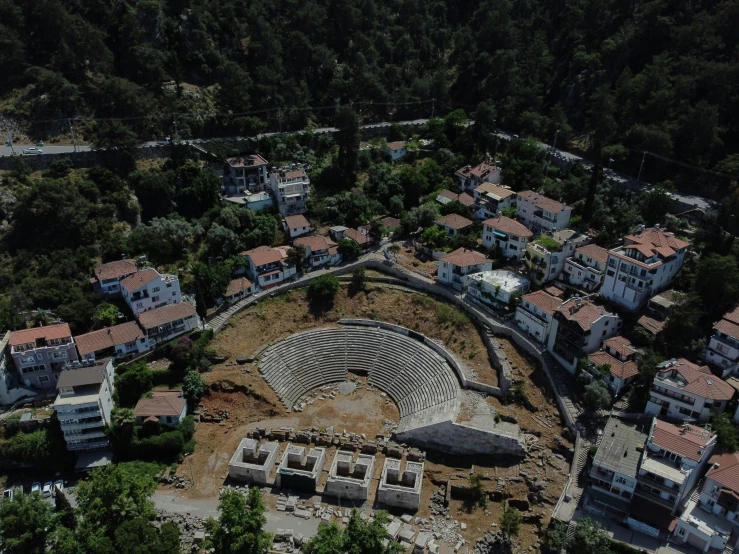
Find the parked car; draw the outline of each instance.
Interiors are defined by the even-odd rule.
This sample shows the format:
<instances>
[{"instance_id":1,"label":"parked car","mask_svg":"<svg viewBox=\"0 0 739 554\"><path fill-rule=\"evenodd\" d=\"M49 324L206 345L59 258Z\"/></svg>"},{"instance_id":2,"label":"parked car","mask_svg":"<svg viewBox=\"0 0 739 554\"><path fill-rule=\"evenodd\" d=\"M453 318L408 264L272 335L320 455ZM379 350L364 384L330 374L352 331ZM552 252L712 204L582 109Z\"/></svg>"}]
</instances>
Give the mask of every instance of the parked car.
<instances>
[{"instance_id":1,"label":"parked car","mask_svg":"<svg viewBox=\"0 0 739 554\"><path fill-rule=\"evenodd\" d=\"M54 484L53 495L56 496L58 490L59 491L64 492L64 481L62 480L58 480L54 482Z\"/></svg>"},{"instance_id":2,"label":"parked car","mask_svg":"<svg viewBox=\"0 0 739 554\"><path fill-rule=\"evenodd\" d=\"M3 491L2 498L4 500L13 500L14 496L14 491L11 489L5 489L7 490Z\"/></svg>"},{"instance_id":3,"label":"parked car","mask_svg":"<svg viewBox=\"0 0 739 554\"><path fill-rule=\"evenodd\" d=\"M42 493L45 498L51 497L52 495L53 487L53 483L51 482L46 482L43 486L43 488Z\"/></svg>"},{"instance_id":4,"label":"parked car","mask_svg":"<svg viewBox=\"0 0 739 554\"><path fill-rule=\"evenodd\" d=\"M24 148L22 151L24 155L38 155L43 154L43 150L39 148L35 147L30 147L28 148Z\"/></svg>"},{"instance_id":5,"label":"parked car","mask_svg":"<svg viewBox=\"0 0 739 554\"><path fill-rule=\"evenodd\" d=\"M36 492L41 492L41 484L38 482L36 482L31 485L31 493Z\"/></svg>"}]
</instances>

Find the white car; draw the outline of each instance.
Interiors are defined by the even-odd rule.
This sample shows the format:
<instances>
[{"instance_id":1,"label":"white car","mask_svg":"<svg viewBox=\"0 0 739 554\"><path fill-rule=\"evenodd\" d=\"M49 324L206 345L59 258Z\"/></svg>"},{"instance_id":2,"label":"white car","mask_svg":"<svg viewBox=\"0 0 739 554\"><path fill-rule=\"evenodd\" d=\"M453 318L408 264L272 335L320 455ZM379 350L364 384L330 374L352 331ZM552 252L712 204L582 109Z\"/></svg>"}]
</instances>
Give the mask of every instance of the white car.
<instances>
[{"instance_id":1,"label":"white car","mask_svg":"<svg viewBox=\"0 0 739 554\"><path fill-rule=\"evenodd\" d=\"M24 148L22 151L24 155L38 155L43 154L43 150L39 148L35 147L30 147L28 148Z\"/></svg>"},{"instance_id":2,"label":"white car","mask_svg":"<svg viewBox=\"0 0 739 554\"><path fill-rule=\"evenodd\" d=\"M41 484L38 482L36 482L31 485L31 493L36 492L41 492Z\"/></svg>"},{"instance_id":3,"label":"white car","mask_svg":"<svg viewBox=\"0 0 739 554\"><path fill-rule=\"evenodd\" d=\"M46 482L43 486L43 488L42 493L45 498L51 497L52 496L53 484L52 482Z\"/></svg>"},{"instance_id":4,"label":"white car","mask_svg":"<svg viewBox=\"0 0 739 554\"><path fill-rule=\"evenodd\" d=\"M54 482L53 495L56 496L57 492L58 491L64 492L64 481L62 480L58 480Z\"/></svg>"}]
</instances>

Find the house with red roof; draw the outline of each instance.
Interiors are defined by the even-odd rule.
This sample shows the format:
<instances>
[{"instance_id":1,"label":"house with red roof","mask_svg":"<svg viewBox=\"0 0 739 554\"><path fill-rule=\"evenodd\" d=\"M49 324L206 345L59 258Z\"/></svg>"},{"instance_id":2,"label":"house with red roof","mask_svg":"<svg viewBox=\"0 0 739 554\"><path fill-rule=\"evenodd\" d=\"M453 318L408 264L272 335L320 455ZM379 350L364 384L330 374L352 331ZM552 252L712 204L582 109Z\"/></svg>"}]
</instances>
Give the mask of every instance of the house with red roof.
<instances>
[{"instance_id":1,"label":"house with red roof","mask_svg":"<svg viewBox=\"0 0 739 554\"><path fill-rule=\"evenodd\" d=\"M703 552L723 552L736 549L739 538L739 453L727 453L713 456L709 462L709 469L702 484L698 498L691 497L677 522L671 537L680 543L696 548Z\"/></svg>"},{"instance_id":2,"label":"house with red roof","mask_svg":"<svg viewBox=\"0 0 739 554\"><path fill-rule=\"evenodd\" d=\"M622 320L616 315L608 312L603 306L599 306L587 299L573 297L563 302L559 307L554 310L551 328L547 343L547 349L561 365L570 372L574 374L580 359L599 350L602 341L616 335L621 332Z\"/></svg>"},{"instance_id":3,"label":"house with red roof","mask_svg":"<svg viewBox=\"0 0 739 554\"><path fill-rule=\"evenodd\" d=\"M732 375L736 375L739 370L739 306L732 311L727 313L713 327L714 333L710 339L706 352L706 361L718 370L721 376L725 378Z\"/></svg>"},{"instance_id":4,"label":"house with red roof","mask_svg":"<svg viewBox=\"0 0 739 554\"><path fill-rule=\"evenodd\" d=\"M197 315L194 307L188 301L177 304L167 305L141 313L138 317L138 322L146 337L152 349L174 338L187 333L200 327L200 319Z\"/></svg>"},{"instance_id":5,"label":"house with red roof","mask_svg":"<svg viewBox=\"0 0 739 554\"><path fill-rule=\"evenodd\" d=\"M115 297L121 295L120 281L138 271L137 266L134 260L127 259L123 259L101 265L94 268L93 272L93 276L90 280L94 291L99 294L109 297Z\"/></svg>"},{"instance_id":6,"label":"house with red roof","mask_svg":"<svg viewBox=\"0 0 739 554\"><path fill-rule=\"evenodd\" d=\"M460 291L466 284L467 275L492 270L492 261L482 254L476 251L467 249L462 247L446 255L440 259L437 277L438 281L450 285Z\"/></svg>"},{"instance_id":7,"label":"house with red roof","mask_svg":"<svg viewBox=\"0 0 739 554\"><path fill-rule=\"evenodd\" d=\"M64 323L50 325L20 330L11 332L8 342L8 349L21 380L25 386L54 390L61 371L68 364L78 360L78 355L69 325Z\"/></svg>"},{"instance_id":8,"label":"house with red roof","mask_svg":"<svg viewBox=\"0 0 739 554\"><path fill-rule=\"evenodd\" d=\"M435 222L436 226L445 231L448 236L452 237L458 234L468 231L472 229L473 222L465 217L455 213L452 213L438 218Z\"/></svg>"},{"instance_id":9,"label":"house with red roof","mask_svg":"<svg viewBox=\"0 0 739 554\"><path fill-rule=\"evenodd\" d=\"M506 258L513 258L520 260L523 256L526 248L533 234L526 226L515 220L501 215L483 221L482 246L488 249L495 247L499 247Z\"/></svg>"},{"instance_id":10,"label":"house with red roof","mask_svg":"<svg viewBox=\"0 0 739 554\"><path fill-rule=\"evenodd\" d=\"M576 249L574 254L565 260L564 268L559 278L565 283L587 292L591 292L597 289L602 283L608 258L608 250L594 244L587 244Z\"/></svg>"},{"instance_id":11,"label":"house with red roof","mask_svg":"<svg viewBox=\"0 0 739 554\"><path fill-rule=\"evenodd\" d=\"M281 250L267 246L259 246L259 247L242 252L246 263L246 272L251 282L258 286L261 290L273 287L297 274L297 268L289 262Z\"/></svg>"},{"instance_id":12,"label":"house with red roof","mask_svg":"<svg viewBox=\"0 0 739 554\"><path fill-rule=\"evenodd\" d=\"M385 151L386 155L390 158L390 161L396 161L405 157L408 153L407 145L405 141L397 141L393 142L388 142L386 146Z\"/></svg>"},{"instance_id":13,"label":"house with red roof","mask_svg":"<svg viewBox=\"0 0 739 554\"><path fill-rule=\"evenodd\" d=\"M149 350L148 340L135 320L125 323L105 328L81 335L76 336L74 340L81 360L94 360L106 356L112 356L119 359L135 356Z\"/></svg>"},{"instance_id":14,"label":"house with red roof","mask_svg":"<svg viewBox=\"0 0 739 554\"><path fill-rule=\"evenodd\" d=\"M182 300L178 276L170 274L160 274L156 269L147 268L130 275L120 282L122 296L132 311L134 315L167 305L180 303Z\"/></svg>"},{"instance_id":15,"label":"house with red roof","mask_svg":"<svg viewBox=\"0 0 739 554\"><path fill-rule=\"evenodd\" d=\"M603 377L615 396L621 394L628 385L633 382L638 374L637 360L638 353L629 340L621 336L616 336L602 341L602 349L587 356L592 368L599 369L607 367L607 372Z\"/></svg>"},{"instance_id":16,"label":"house with red roof","mask_svg":"<svg viewBox=\"0 0 739 554\"><path fill-rule=\"evenodd\" d=\"M554 232L563 230L568 228L573 208L565 203L551 199L535 191L521 191L516 196L517 219L522 222L534 232Z\"/></svg>"},{"instance_id":17,"label":"house with red roof","mask_svg":"<svg viewBox=\"0 0 739 554\"><path fill-rule=\"evenodd\" d=\"M337 244L327 237L320 235L313 235L315 236L302 237L295 239L294 244L295 248L300 248L304 249L306 262L312 268L316 268L324 266L328 264L336 265L341 262L342 257L338 250Z\"/></svg>"},{"instance_id":18,"label":"house with red roof","mask_svg":"<svg viewBox=\"0 0 739 554\"><path fill-rule=\"evenodd\" d=\"M147 421L153 421L158 422L167 427L175 427L186 417L187 403L181 391L155 391L150 398L143 398L139 400L134 409L134 413L137 425L141 425Z\"/></svg>"},{"instance_id":19,"label":"house with red roof","mask_svg":"<svg viewBox=\"0 0 739 554\"><path fill-rule=\"evenodd\" d=\"M250 280L243 277L238 277L231 280L228 285L224 294L224 299L228 302L236 302L248 296L254 292L254 288L253 284Z\"/></svg>"},{"instance_id":20,"label":"house with red roof","mask_svg":"<svg viewBox=\"0 0 739 554\"><path fill-rule=\"evenodd\" d=\"M240 194L246 191L253 192L265 191L268 187L268 163L263 157L258 154L252 154L233 157L227 159L224 169L224 184L228 193L233 194Z\"/></svg>"},{"instance_id":21,"label":"house with red roof","mask_svg":"<svg viewBox=\"0 0 739 554\"><path fill-rule=\"evenodd\" d=\"M280 214L284 216L300 214L304 213L306 209L311 187L309 178L305 170L301 169L281 169L272 172L270 175L270 188L275 199Z\"/></svg>"},{"instance_id":22,"label":"house with red roof","mask_svg":"<svg viewBox=\"0 0 739 554\"><path fill-rule=\"evenodd\" d=\"M665 362L659 366L650 391L650 397L645 409L645 413L672 420L707 422L713 414L722 413L736 391L729 383L714 375L707 366L699 366L683 358Z\"/></svg>"},{"instance_id":23,"label":"house with red roof","mask_svg":"<svg viewBox=\"0 0 739 554\"><path fill-rule=\"evenodd\" d=\"M458 180L462 190L473 190L482 184L487 182L497 184L501 184L501 169L494 164L490 164L485 161L475 166L468 165L461 168L455 172L455 176Z\"/></svg>"},{"instance_id":24,"label":"house with red roof","mask_svg":"<svg viewBox=\"0 0 739 554\"><path fill-rule=\"evenodd\" d=\"M484 182L476 187L473 192L475 205L474 210L478 218L484 219L494 217L500 214L503 209L515 207L516 201L516 193L508 187L489 182Z\"/></svg>"},{"instance_id":25,"label":"house with red roof","mask_svg":"<svg viewBox=\"0 0 739 554\"><path fill-rule=\"evenodd\" d=\"M546 291L540 290L523 295L519 304L516 310L515 320L517 325L531 337L540 343L546 343L550 332L554 312L564 301L560 298L556 297Z\"/></svg>"},{"instance_id":26,"label":"house with red roof","mask_svg":"<svg viewBox=\"0 0 739 554\"><path fill-rule=\"evenodd\" d=\"M646 229L640 228L636 233L624 237L624 244L609 251L606 272L600 293L607 299L629 310L636 310L645 304L652 296L669 287L683 264L690 243L677 238L674 234L655 227Z\"/></svg>"}]
</instances>

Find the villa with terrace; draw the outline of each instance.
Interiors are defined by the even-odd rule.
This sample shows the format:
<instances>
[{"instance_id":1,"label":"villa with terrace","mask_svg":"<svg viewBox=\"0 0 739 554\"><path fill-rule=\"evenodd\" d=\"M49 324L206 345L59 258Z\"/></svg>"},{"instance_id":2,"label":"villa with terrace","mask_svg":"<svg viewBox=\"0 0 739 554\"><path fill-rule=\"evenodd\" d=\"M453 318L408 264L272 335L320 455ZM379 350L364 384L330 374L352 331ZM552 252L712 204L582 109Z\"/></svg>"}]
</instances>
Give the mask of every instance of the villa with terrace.
<instances>
[{"instance_id":1,"label":"villa with terrace","mask_svg":"<svg viewBox=\"0 0 739 554\"><path fill-rule=\"evenodd\" d=\"M530 229L536 233L561 231L568 228L573 208L563 203L549 198L535 191L522 191L517 194L516 199L517 219L523 223Z\"/></svg>"},{"instance_id":2,"label":"villa with terrace","mask_svg":"<svg viewBox=\"0 0 739 554\"><path fill-rule=\"evenodd\" d=\"M614 395L620 395L629 384L635 380L639 372L636 361L638 353L629 340L621 336L616 336L603 341L602 350L588 355L588 359L594 369L604 368L607 366L607 374L602 376Z\"/></svg>"},{"instance_id":3,"label":"villa with terrace","mask_svg":"<svg viewBox=\"0 0 739 554\"><path fill-rule=\"evenodd\" d=\"M561 281L565 283L587 292L591 292L597 289L602 283L608 258L608 252L606 249L593 244L589 244L577 248L573 256L566 258L563 270L559 277Z\"/></svg>"},{"instance_id":4,"label":"villa with terrace","mask_svg":"<svg viewBox=\"0 0 739 554\"><path fill-rule=\"evenodd\" d=\"M725 378L732 375L736 375L739 370L739 306L732 311L724 315L721 320L714 325L714 333L711 338L706 353L706 361L719 370L721 376Z\"/></svg>"},{"instance_id":5,"label":"villa with terrace","mask_svg":"<svg viewBox=\"0 0 739 554\"><path fill-rule=\"evenodd\" d=\"M524 254L524 252L533 234L528 228L519 222L507 217L501 215L485 220L483 223L482 246L488 249L495 247L500 248L504 257L519 260Z\"/></svg>"},{"instance_id":6,"label":"villa with terrace","mask_svg":"<svg viewBox=\"0 0 739 554\"><path fill-rule=\"evenodd\" d=\"M530 277L536 284L540 285L558 278L564 269L567 259L573 255L578 247L588 244L592 238L588 236L570 229L566 229L548 234L542 234L536 239L528 243L524 252L523 261L527 268Z\"/></svg>"},{"instance_id":7,"label":"villa with terrace","mask_svg":"<svg viewBox=\"0 0 739 554\"><path fill-rule=\"evenodd\" d=\"M485 271L492 270L492 260L479 252L462 247L446 255L440 259L437 277L439 282L450 285L455 289L460 290L467 284L466 280L468 275Z\"/></svg>"},{"instance_id":8,"label":"villa with terrace","mask_svg":"<svg viewBox=\"0 0 739 554\"><path fill-rule=\"evenodd\" d=\"M539 343L546 343L549 336L554 312L561 305L563 300L545 291L536 291L526 294L521 297L521 301L517 308L515 317L516 323L521 329L525 331Z\"/></svg>"}]
</instances>

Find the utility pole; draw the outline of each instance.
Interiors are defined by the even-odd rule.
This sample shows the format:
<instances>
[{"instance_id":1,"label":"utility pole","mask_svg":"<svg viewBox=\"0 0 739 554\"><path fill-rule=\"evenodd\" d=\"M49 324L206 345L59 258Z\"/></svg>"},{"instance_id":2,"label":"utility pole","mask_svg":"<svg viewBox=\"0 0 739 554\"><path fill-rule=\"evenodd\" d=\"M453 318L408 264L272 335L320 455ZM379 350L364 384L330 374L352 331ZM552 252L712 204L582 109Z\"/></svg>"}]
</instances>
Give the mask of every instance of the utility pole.
<instances>
[{"instance_id":1,"label":"utility pole","mask_svg":"<svg viewBox=\"0 0 739 554\"><path fill-rule=\"evenodd\" d=\"M10 146L11 151L11 155L15 155L10 131L7 131L8 143L9 148Z\"/></svg>"},{"instance_id":2,"label":"utility pole","mask_svg":"<svg viewBox=\"0 0 739 554\"><path fill-rule=\"evenodd\" d=\"M173 113L173 117L174 134L173 139L174 140L169 141L173 143L178 140L178 131L177 127L176 114Z\"/></svg>"},{"instance_id":3,"label":"utility pole","mask_svg":"<svg viewBox=\"0 0 739 554\"><path fill-rule=\"evenodd\" d=\"M77 152L77 145L73 127L71 123L71 119L68 118L68 123L70 130L73 143L73 148L74 152Z\"/></svg>"},{"instance_id":4,"label":"utility pole","mask_svg":"<svg viewBox=\"0 0 739 554\"><path fill-rule=\"evenodd\" d=\"M646 152L644 150L641 162L637 180L637 185L641 184L640 183L640 179L644 163L645 159Z\"/></svg>"},{"instance_id":5,"label":"utility pole","mask_svg":"<svg viewBox=\"0 0 739 554\"><path fill-rule=\"evenodd\" d=\"M548 173L548 169L550 164L551 156L554 150L555 150L556 142L558 135L559 131L559 127L557 126L554 136L552 146L547 157L547 161L545 171L544 177L547 178L546 177Z\"/></svg>"}]
</instances>

